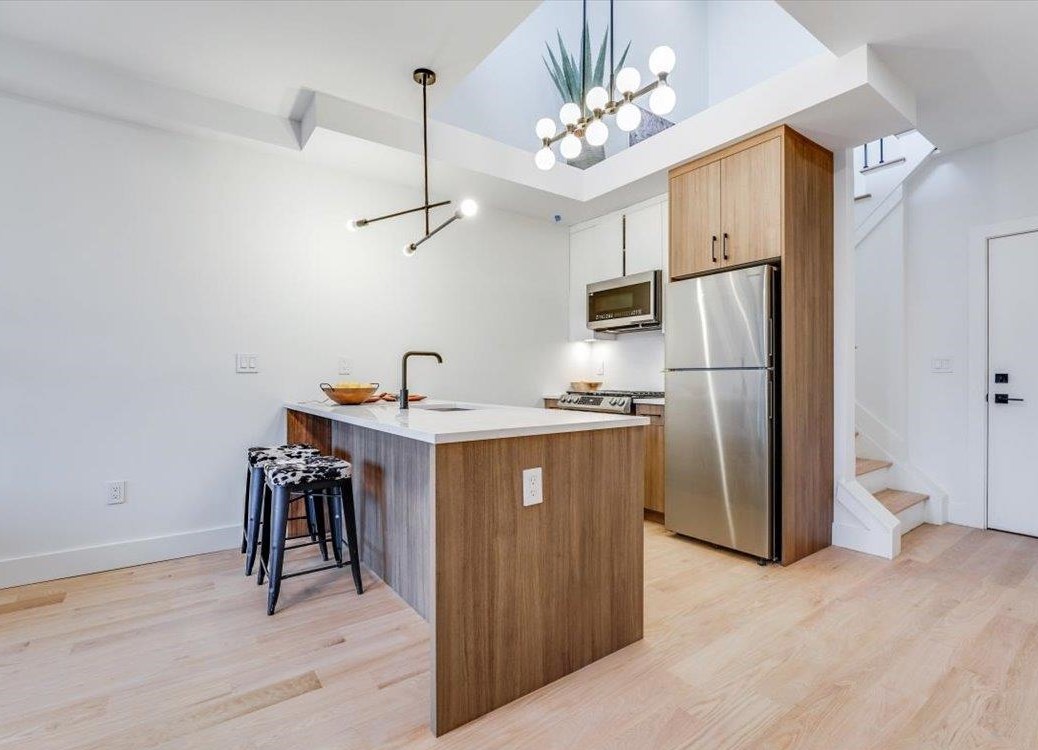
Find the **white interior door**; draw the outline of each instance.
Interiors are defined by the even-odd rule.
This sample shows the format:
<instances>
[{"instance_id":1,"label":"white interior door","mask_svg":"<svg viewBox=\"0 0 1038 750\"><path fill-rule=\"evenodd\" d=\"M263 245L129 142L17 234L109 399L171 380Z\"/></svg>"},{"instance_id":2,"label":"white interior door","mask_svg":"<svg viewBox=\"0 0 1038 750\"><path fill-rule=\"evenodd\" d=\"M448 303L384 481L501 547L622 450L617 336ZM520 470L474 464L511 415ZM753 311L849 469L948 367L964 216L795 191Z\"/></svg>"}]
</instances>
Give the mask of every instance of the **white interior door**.
<instances>
[{"instance_id":1,"label":"white interior door","mask_svg":"<svg viewBox=\"0 0 1038 750\"><path fill-rule=\"evenodd\" d=\"M988 434L988 527L1000 530L1038 536L1038 480L1035 470L1038 465L1038 327L1038 231L990 240L988 245L989 281Z\"/></svg>"}]
</instances>

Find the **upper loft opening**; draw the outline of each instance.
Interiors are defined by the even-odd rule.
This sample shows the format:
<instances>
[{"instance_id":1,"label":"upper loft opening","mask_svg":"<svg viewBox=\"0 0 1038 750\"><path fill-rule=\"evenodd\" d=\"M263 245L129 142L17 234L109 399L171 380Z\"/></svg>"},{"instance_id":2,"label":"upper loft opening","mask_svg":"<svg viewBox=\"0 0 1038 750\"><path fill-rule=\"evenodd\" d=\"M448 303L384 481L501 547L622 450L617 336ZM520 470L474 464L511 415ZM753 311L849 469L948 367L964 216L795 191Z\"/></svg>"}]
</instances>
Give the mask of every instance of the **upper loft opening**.
<instances>
[{"instance_id":1,"label":"upper loft opening","mask_svg":"<svg viewBox=\"0 0 1038 750\"><path fill-rule=\"evenodd\" d=\"M647 95L637 102L643 111L640 127L630 133L619 130L614 118L605 118L610 134L603 147L594 148L585 143L581 155L570 163L585 169L660 131L827 50L773 0L615 0L612 8L614 37L611 52L608 39L610 4L608 0L591 0L587 3L588 51L587 89L600 84L608 88L610 64L635 67L641 74L642 84L654 79L648 68L649 55L657 46L666 45L675 51L676 64L668 80L676 95L676 107L661 119L651 113ZM582 3L574 0L545 0L432 111L433 118L533 153L541 146L533 128L540 117L552 117L560 131L559 110L566 101L549 72L552 55L561 67L566 53L578 64L581 58ZM596 69L601 71L601 81L595 79Z\"/></svg>"}]
</instances>

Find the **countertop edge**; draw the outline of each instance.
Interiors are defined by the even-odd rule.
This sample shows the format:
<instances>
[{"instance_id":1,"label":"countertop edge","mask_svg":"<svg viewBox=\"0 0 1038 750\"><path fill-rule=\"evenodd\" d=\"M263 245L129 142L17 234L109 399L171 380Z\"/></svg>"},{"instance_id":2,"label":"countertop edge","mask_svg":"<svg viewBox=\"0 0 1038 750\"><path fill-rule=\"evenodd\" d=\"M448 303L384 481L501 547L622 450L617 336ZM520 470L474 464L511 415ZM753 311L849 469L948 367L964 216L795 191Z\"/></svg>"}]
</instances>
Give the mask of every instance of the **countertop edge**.
<instances>
[{"instance_id":1,"label":"countertop edge","mask_svg":"<svg viewBox=\"0 0 1038 750\"><path fill-rule=\"evenodd\" d=\"M323 418L423 442L433 445L564 433L646 426L650 424L649 417L632 415L608 415L619 418L597 423L569 424L552 425L547 427L534 426L508 427L497 429L475 430L450 434L442 434L426 432L413 428L400 426L358 418L343 412L329 413L327 405L286 401L282 404L284 409L296 411ZM514 407L519 408L537 408L533 407Z\"/></svg>"}]
</instances>

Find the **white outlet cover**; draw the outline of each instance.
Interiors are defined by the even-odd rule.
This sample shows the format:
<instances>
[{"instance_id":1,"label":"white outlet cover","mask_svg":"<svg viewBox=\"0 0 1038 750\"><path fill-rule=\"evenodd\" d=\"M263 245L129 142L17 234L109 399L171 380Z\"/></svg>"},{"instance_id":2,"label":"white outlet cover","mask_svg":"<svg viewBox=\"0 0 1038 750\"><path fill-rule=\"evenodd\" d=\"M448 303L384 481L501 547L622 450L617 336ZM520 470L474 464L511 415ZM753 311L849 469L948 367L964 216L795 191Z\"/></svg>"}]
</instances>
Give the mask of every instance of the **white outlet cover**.
<instances>
[{"instance_id":1,"label":"white outlet cover","mask_svg":"<svg viewBox=\"0 0 1038 750\"><path fill-rule=\"evenodd\" d=\"M351 371L351 364L348 358L341 357L339 358L338 373L340 375L350 375Z\"/></svg>"},{"instance_id":2,"label":"white outlet cover","mask_svg":"<svg viewBox=\"0 0 1038 750\"><path fill-rule=\"evenodd\" d=\"M523 506L529 506L539 504L543 502L543 498L542 467L537 467L523 470L522 476L523 490Z\"/></svg>"},{"instance_id":3,"label":"white outlet cover","mask_svg":"<svg viewBox=\"0 0 1038 750\"><path fill-rule=\"evenodd\" d=\"M112 505L125 503L126 499L126 484L125 480L119 480L106 482L106 501L108 505Z\"/></svg>"},{"instance_id":4,"label":"white outlet cover","mask_svg":"<svg viewBox=\"0 0 1038 750\"><path fill-rule=\"evenodd\" d=\"M941 356L933 357L931 361L931 372L936 373L954 373L954 358L946 355Z\"/></svg>"}]
</instances>

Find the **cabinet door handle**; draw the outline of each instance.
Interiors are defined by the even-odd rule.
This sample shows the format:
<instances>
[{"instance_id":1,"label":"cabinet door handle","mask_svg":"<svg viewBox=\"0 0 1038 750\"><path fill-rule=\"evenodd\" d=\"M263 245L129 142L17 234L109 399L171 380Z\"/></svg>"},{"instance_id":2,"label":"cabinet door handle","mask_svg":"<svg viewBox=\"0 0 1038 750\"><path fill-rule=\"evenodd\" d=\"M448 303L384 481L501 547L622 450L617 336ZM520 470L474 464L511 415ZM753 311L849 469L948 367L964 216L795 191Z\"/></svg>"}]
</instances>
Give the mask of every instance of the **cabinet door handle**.
<instances>
[{"instance_id":1,"label":"cabinet door handle","mask_svg":"<svg viewBox=\"0 0 1038 750\"><path fill-rule=\"evenodd\" d=\"M728 249L728 233L723 233L722 250L723 260L729 260Z\"/></svg>"},{"instance_id":2,"label":"cabinet door handle","mask_svg":"<svg viewBox=\"0 0 1038 750\"><path fill-rule=\"evenodd\" d=\"M711 243L711 250L712 262L717 263L716 247L717 239L717 235L712 236Z\"/></svg>"}]
</instances>

